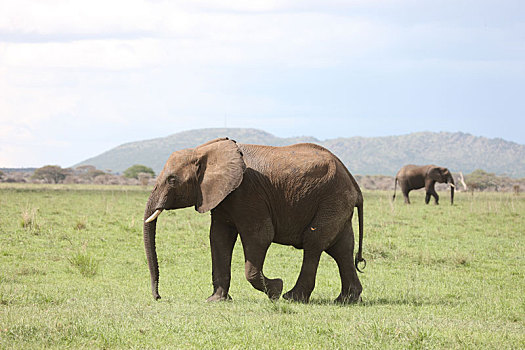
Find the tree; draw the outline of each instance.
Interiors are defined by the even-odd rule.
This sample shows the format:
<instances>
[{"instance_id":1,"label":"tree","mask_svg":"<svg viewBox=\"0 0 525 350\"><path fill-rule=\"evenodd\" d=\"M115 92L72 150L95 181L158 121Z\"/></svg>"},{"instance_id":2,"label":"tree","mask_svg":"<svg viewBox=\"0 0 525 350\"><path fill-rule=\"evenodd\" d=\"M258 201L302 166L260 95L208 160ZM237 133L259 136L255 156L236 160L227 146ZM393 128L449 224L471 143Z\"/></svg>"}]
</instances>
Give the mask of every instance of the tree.
<instances>
[{"instance_id":1,"label":"tree","mask_svg":"<svg viewBox=\"0 0 525 350\"><path fill-rule=\"evenodd\" d=\"M497 176L493 173L489 173L481 169L477 169L470 174L466 175L465 180L466 183L472 192L475 189L482 191L490 187L494 187L495 190L498 191L499 180Z\"/></svg>"},{"instance_id":2,"label":"tree","mask_svg":"<svg viewBox=\"0 0 525 350\"><path fill-rule=\"evenodd\" d=\"M128 178L133 178L137 179L139 178L139 174L143 173L145 174L149 174L153 177L155 175L154 171L150 168L143 165L134 165L124 171L124 176Z\"/></svg>"},{"instance_id":3,"label":"tree","mask_svg":"<svg viewBox=\"0 0 525 350\"><path fill-rule=\"evenodd\" d=\"M95 171L97 171L96 167L92 165L83 165L76 167L74 170L76 175L84 175L89 174Z\"/></svg>"},{"instance_id":4,"label":"tree","mask_svg":"<svg viewBox=\"0 0 525 350\"><path fill-rule=\"evenodd\" d=\"M38 179L43 180L48 183L58 183L64 180L65 178L70 172L68 169L64 169L57 165L49 165L36 169L32 177L34 179Z\"/></svg>"},{"instance_id":5,"label":"tree","mask_svg":"<svg viewBox=\"0 0 525 350\"><path fill-rule=\"evenodd\" d=\"M106 174L104 171L96 169L96 167L91 165L83 165L75 168L75 173L76 173L84 179L88 181L92 181L95 177Z\"/></svg>"}]
</instances>

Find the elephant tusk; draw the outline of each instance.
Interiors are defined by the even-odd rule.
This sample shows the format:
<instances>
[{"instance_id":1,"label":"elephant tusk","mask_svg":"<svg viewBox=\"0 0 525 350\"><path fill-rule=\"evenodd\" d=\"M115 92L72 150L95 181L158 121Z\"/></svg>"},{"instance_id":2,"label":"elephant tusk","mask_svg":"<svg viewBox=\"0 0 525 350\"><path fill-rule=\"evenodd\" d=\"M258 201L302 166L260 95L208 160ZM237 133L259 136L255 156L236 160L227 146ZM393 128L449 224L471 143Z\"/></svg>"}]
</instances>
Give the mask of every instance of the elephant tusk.
<instances>
[{"instance_id":1,"label":"elephant tusk","mask_svg":"<svg viewBox=\"0 0 525 350\"><path fill-rule=\"evenodd\" d=\"M164 210L160 209L157 209L149 218L145 220L145 223L149 223L156 219L161 213Z\"/></svg>"},{"instance_id":2,"label":"elephant tusk","mask_svg":"<svg viewBox=\"0 0 525 350\"><path fill-rule=\"evenodd\" d=\"M450 186L454 188L456 187L454 184L450 183Z\"/></svg>"}]
</instances>

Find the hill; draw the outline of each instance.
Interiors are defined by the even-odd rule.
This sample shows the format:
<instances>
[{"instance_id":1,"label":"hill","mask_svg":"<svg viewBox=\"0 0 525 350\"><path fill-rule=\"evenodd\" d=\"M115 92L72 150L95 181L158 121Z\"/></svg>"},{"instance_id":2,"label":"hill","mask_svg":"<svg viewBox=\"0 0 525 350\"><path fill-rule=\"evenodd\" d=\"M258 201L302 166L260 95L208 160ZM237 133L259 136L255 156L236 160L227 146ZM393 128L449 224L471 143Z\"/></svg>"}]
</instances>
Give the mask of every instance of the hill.
<instances>
[{"instance_id":1,"label":"hill","mask_svg":"<svg viewBox=\"0 0 525 350\"><path fill-rule=\"evenodd\" d=\"M110 169L114 172L120 173L132 165L141 164L151 167L158 174L170 154L176 150L194 147L211 139L226 136L241 143L248 143L281 146L301 142L310 142L319 144L328 148L342 160L353 174L368 175L378 174L387 175L394 175L401 166L408 163L419 164L427 164L432 163L448 167L451 171L469 173L477 169L483 169L489 172L516 177L525 177L525 146L501 139L491 139L458 132L454 133L442 132L421 132L404 135L381 137L357 137L330 139L322 141L312 137L280 138L261 130L236 128L216 128L212 129L198 129L177 133L166 137L124 144L92 158L83 161L75 165L93 165L100 169Z\"/></svg>"}]
</instances>

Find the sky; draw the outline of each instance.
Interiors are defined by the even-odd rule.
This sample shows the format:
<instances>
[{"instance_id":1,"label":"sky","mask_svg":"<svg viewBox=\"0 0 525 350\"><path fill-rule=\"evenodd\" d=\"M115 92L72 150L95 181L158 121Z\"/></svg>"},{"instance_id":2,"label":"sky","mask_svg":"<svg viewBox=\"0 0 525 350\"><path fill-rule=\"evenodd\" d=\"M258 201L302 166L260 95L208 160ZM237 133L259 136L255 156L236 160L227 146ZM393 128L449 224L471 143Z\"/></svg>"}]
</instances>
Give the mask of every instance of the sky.
<instances>
[{"instance_id":1,"label":"sky","mask_svg":"<svg viewBox=\"0 0 525 350\"><path fill-rule=\"evenodd\" d=\"M321 140L338 137L399 135L420 131L462 132L525 144L525 1L449 0L327 0L323 1L265 0L193 0L189 1L99 0L82 1L40 0L0 0L0 167L38 167L50 164L68 167L124 143L167 136L182 131L201 128L228 127L258 128L280 137L313 136Z\"/></svg>"}]
</instances>

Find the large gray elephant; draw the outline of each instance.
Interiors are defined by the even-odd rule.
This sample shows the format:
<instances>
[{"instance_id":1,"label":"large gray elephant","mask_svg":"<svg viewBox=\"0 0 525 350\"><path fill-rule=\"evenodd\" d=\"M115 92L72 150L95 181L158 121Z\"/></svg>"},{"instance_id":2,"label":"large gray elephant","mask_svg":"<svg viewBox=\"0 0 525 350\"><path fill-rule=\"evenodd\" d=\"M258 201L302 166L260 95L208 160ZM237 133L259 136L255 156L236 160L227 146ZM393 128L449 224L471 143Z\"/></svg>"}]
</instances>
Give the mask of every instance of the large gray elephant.
<instances>
[{"instance_id":1,"label":"large gray elephant","mask_svg":"<svg viewBox=\"0 0 525 350\"><path fill-rule=\"evenodd\" d=\"M395 176L395 185L393 199L394 201L398 181L405 199L405 203L410 204L409 196L409 192L414 189L419 189L425 187L426 192L425 203L428 204L432 195L438 205L439 197L434 187L436 182L443 183L449 183L451 187L451 204L453 204L455 184L452 175L448 169L443 167L439 167L435 165L429 165L419 166L410 164L402 167Z\"/></svg>"},{"instance_id":2,"label":"large gray elephant","mask_svg":"<svg viewBox=\"0 0 525 350\"><path fill-rule=\"evenodd\" d=\"M271 242L293 246L304 251L302 266L297 282L291 290L282 296L286 299L307 302L314 287L318 265L322 252L327 252L337 263L342 284L341 291L336 301L351 302L359 300L362 288L355 268L360 261L366 263L362 257L363 225L363 196L355 180L339 159L323 147L313 144L299 144L283 147L276 147L240 144L226 138L213 140L195 148L178 151L171 154L152 191L146 206L144 220L144 242L150 273L153 298L159 299L158 287L159 273L155 243L157 217L162 211L192 206L200 213L211 211L210 243L211 247L213 292L207 301L232 299L229 294L232 251L238 235L241 239L245 258L245 276L254 288L267 294L270 299L279 299L283 288L283 281L279 279L269 279L263 273L263 262ZM355 206L359 210L359 244L357 254L353 260L354 236L351 221Z\"/></svg>"}]
</instances>

